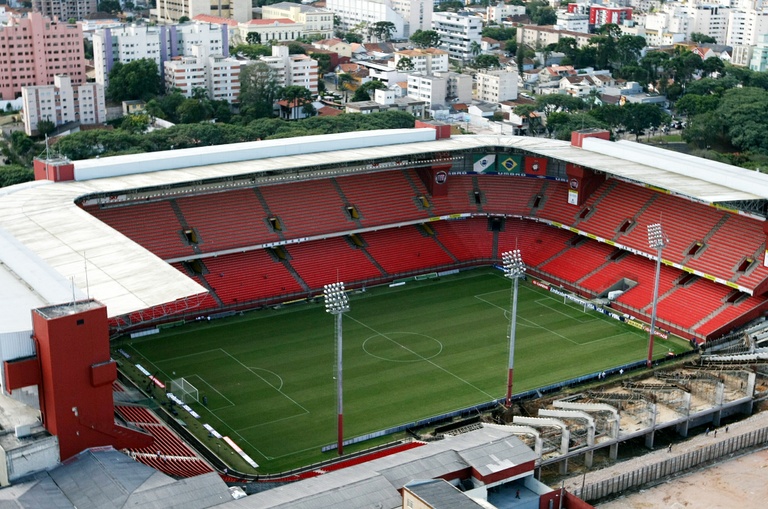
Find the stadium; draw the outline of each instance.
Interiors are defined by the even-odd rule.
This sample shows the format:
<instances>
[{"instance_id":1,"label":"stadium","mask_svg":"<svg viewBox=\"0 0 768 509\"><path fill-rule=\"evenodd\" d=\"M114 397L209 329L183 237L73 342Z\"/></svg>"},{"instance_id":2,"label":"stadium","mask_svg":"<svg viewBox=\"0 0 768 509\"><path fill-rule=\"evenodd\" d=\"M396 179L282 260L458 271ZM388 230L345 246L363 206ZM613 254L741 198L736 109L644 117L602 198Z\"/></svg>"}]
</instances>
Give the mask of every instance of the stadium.
<instances>
[{"instance_id":1,"label":"stadium","mask_svg":"<svg viewBox=\"0 0 768 509\"><path fill-rule=\"evenodd\" d=\"M322 299L324 285L340 281L358 295L376 293L376 289L423 284L501 265L503 253L519 249L531 280L523 289L538 298L552 294L601 310L606 322L638 331L633 340L640 346L623 357L597 359L592 370L644 362L648 325L654 317L660 342L672 334L696 346L763 317L767 302L765 206L768 183L759 173L631 142L611 142L604 131L574 133L571 143L528 137L449 136L442 126L420 125L415 129L367 132L237 144L71 162L53 159L35 162L36 182L4 189L0 194L0 228L4 315L2 322L3 391L5 398L43 411L43 426L59 439L62 460L88 447L107 445L147 450L146 437L130 435L128 428L63 438L82 423L85 403L51 402L57 398L39 395L37 387L56 380L62 364L76 363L46 355L38 322L66 315L64 305L79 313L103 313L94 319L113 337L131 337L161 350L167 325L232 320L245 311L299 306ZM142 349L118 348L117 362L102 350L98 362L90 359L90 382L77 381L112 397L110 379L118 367L148 381L148 393L164 388L170 373L137 368ZM665 237L663 248L649 245L648 226L662 225ZM427 415L480 404L477 394L463 403L426 410ZM501 398L504 392L478 383L486 402ZM678 344L666 343L654 358L684 351ZM127 422L147 422L135 407L129 407ZM491 268L482 285L501 291ZM502 335L493 356L503 355L505 322L499 319ZM509 307L509 281L505 291L495 307ZM61 414L74 414L77 419L70 431ZM47 426L54 420L63 431L59 436ZM292 353L311 365L312 354ZM425 416L421 414L395 419L397 423ZM301 319L313 328L321 319ZM586 372L556 374L564 379ZM568 352L557 363L569 364ZM543 386L530 381L529 391ZM101 415L101 424L113 417Z\"/></svg>"}]
</instances>

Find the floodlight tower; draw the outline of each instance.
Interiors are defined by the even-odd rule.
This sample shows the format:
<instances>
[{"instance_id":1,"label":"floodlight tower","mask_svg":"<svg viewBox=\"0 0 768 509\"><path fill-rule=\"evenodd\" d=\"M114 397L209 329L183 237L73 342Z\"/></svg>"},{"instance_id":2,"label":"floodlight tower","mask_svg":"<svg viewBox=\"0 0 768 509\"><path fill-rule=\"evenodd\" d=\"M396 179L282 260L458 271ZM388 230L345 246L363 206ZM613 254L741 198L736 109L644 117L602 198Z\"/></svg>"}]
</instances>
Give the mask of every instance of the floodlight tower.
<instances>
[{"instance_id":1,"label":"floodlight tower","mask_svg":"<svg viewBox=\"0 0 768 509\"><path fill-rule=\"evenodd\" d=\"M652 305L652 312L650 325L647 364L648 369L652 367L652 361L654 341L655 328L657 309L662 253L663 248L668 244L668 238L665 236L660 223L648 224L648 241L650 249L656 249L657 256Z\"/></svg>"},{"instance_id":2,"label":"floodlight tower","mask_svg":"<svg viewBox=\"0 0 768 509\"><path fill-rule=\"evenodd\" d=\"M336 362L337 398L337 447L339 456L343 454L343 403L342 380L342 317L343 313L349 311L349 300L345 290L344 283L339 282L324 285L324 295L326 312L335 315L336 350L337 356Z\"/></svg>"},{"instance_id":3,"label":"floodlight tower","mask_svg":"<svg viewBox=\"0 0 768 509\"><path fill-rule=\"evenodd\" d=\"M513 281L511 301L511 310L509 334L509 356L507 389L505 407L511 407L512 401L513 372L514 362L514 355L517 311L518 289L518 280L525 275L525 266L522 260L520 250L516 249L502 253L502 259L505 276Z\"/></svg>"}]
</instances>

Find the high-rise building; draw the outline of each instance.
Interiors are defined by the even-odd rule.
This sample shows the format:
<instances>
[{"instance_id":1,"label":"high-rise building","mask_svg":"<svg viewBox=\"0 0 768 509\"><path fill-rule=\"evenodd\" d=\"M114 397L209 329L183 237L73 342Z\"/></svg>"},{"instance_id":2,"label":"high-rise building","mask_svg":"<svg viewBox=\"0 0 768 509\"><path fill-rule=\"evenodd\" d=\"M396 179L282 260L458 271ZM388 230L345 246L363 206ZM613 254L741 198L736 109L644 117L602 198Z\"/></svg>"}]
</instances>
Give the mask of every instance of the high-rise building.
<instances>
[{"instance_id":1,"label":"high-rise building","mask_svg":"<svg viewBox=\"0 0 768 509\"><path fill-rule=\"evenodd\" d=\"M433 29L439 34L441 43L440 47L448 52L451 57L464 60L468 60L479 54L481 41L482 18L466 11L456 13L448 12L438 12L433 14Z\"/></svg>"},{"instance_id":2,"label":"high-rise building","mask_svg":"<svg viewBox=\"0 0 768 509\"><path fill-rule=\"evenodd\" d=\"M213 100L225 100L231 103L238 99L240 87L239 76L242 62L234 58L228 58L221 55L211 55L207 47L201 44L194 47L188 56L177 57L173 60L164 62L164 74L166 90L178 89L186 97L192 97L197 89L202 89L206 91L209 98Z\"/></svg>"},{"instance_id":3,"label":"high-rise building","mask_svg":"<svg viewBox=\"0 0 768 509\"><path fill-rule=\"evenodd\" d=\"M404 29L402 17L392 8L390 3L386 0L326 0L326 7L333 12L338 17L340 29L346 32L354 30L365 25L371 25L377 22L392 22L395 28L393 35L394 38L402 38Z\"/></svg>"},{"instance_id":4,"label":"high-rise building","mask_svg":"<svg viewBox=\"0 0 768 509\"><path fill-rule=\"evenodd\" d=\"M85 83L85 61L82 29L79 24L72 25L47 18L38 13L33 12L24 17L11 17L6 25L0 25L0 99L11 100L21 97L23 86L53 85L55 75L64 74L69 76L73 84Z\"/></svg>"},{"instance_id":5,"label":"high-rise building","mask_svg":"<svg viewBox=\"0 0 768 509\"><path fill-rule=\"evenodd\" d=\"M424 49L401 50L394 52L394 61L396 68L401 59L406 58L410 59L413 65L412 72L429 74L435 72L445 72L449 70L449 61L448 52L437 48L426 48Z\"/></svg>"},{"instance_id":6,"label":"high-rise building","mask_svg":"<svg viewBox=\"0 0 768 509\"><path fill-rule=\"evenodd\" d=\"M518 77L518 73L504 69L496 69L494 70L485 70L476 74L476 95L478 100L488 102L495 103L517 99Z\"/></svg>"},{"instance_id":7,"label":"high-rise building","mask_svg":"<svg viewBox=\"0 0 768 509\"><path fill-rule=\"evenodd\" d=\"M56 75L54 79L54 84L41 86L28 86L22 88L23 112L23 120L25 131L28 135L37 134L39 121L51 121L57 126L72 122L89 125L106 123L106 105L103 85L95 83L88 83L73 85L71 78L65 75Z\"/></svg>"},{"instance_id":8,"label":"high-rise building","mask_svg":"<svg viewBox=\"0 0 768 509\"><path fill-rule=\"evenodd\" d=\"M98 11L98 0L69 0L65 1L57 0L34 0L32 10L50 18L56 17L60 20L66 20L73 19L81 21Z\"/></svg>"},{"instance_id":9,"label":"high-rise building","mask_svg":"<svg viewBox=\"0 0 768 509\"><path fill-rule=\"evenodd\" d=\"M156 8L150 10L150 20L162 23L178 23L183 16L192 19L199 14L203 14L232 19L238 22L246 22L253 18L251 0L230 0L226 2L213 2L209 0L156 0Z\"/></svg>"},{"instance_id":10,"label":"high-rise building","mask_svg":"<svg viewBox=\"0 0 768 509\"><path fill-rule=\"evenodd\" d=\"M272 56L266 56L260 57L262 61L275 71L277 80L281 86L301 86L306 88L315 95L318 91L318 66L317 61L306 55L302 54L290 55L288 46L272 46Z\"/></svg>"},{"instance_id":11,"label":"high-rise building","mask_svg":"<svg viewBox=\"0 0 768 509\"><path fill-rule=\"evenodd\" d=\"M182 25L160 26L134 25L124 25L118 28L109 28L95 31L93 38L95 78L97 82L107 86L109 73L118 61L124 64L141 59L152 59L158 64L158 73L163 74L163 63L176 57L190 55L194 47L205 45L211 55L219 54L227 58L229 49L229 35L227 26L208 23L191 23Z\"/></svg>"}]
</instances>

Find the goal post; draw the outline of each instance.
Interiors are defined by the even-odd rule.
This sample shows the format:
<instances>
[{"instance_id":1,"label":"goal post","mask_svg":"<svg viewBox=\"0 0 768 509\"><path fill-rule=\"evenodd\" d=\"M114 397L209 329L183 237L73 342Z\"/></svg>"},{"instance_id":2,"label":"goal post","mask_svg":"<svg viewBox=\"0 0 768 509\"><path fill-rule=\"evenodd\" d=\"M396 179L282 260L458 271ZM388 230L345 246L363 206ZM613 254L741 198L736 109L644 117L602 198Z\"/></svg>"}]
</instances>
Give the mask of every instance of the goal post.
<instances>
[{"instance_id":1,"label":"goal post","mask_svg":"<svg viewBox=\"0 0 768 509\"><path fill-rule=\"evenodd\" d=\"M194 402L199 403L199 390L185 378L181 377L176 379L171 380L170 386L171 392L183 402L188 404Z\"/></svg>"}]
</instances>

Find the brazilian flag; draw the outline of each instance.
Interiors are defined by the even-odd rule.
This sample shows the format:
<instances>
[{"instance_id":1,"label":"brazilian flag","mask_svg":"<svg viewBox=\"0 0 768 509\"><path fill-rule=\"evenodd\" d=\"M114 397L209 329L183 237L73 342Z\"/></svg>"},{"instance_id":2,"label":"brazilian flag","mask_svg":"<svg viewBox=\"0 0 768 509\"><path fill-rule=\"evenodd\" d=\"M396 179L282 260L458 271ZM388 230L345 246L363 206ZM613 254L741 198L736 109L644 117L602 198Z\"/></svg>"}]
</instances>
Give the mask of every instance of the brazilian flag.
<instances>
[{"instance_id":1,"label":"brazilian flag","mask_svg":"<svg viewBox=\"0 0 768 509\"><path fill-rule=\"evenodd\" d=\"M497 169L498 173L503 173L518 174L523 173L522 155L500 155L497 164Z\"/></svg>"}]
</instances>

